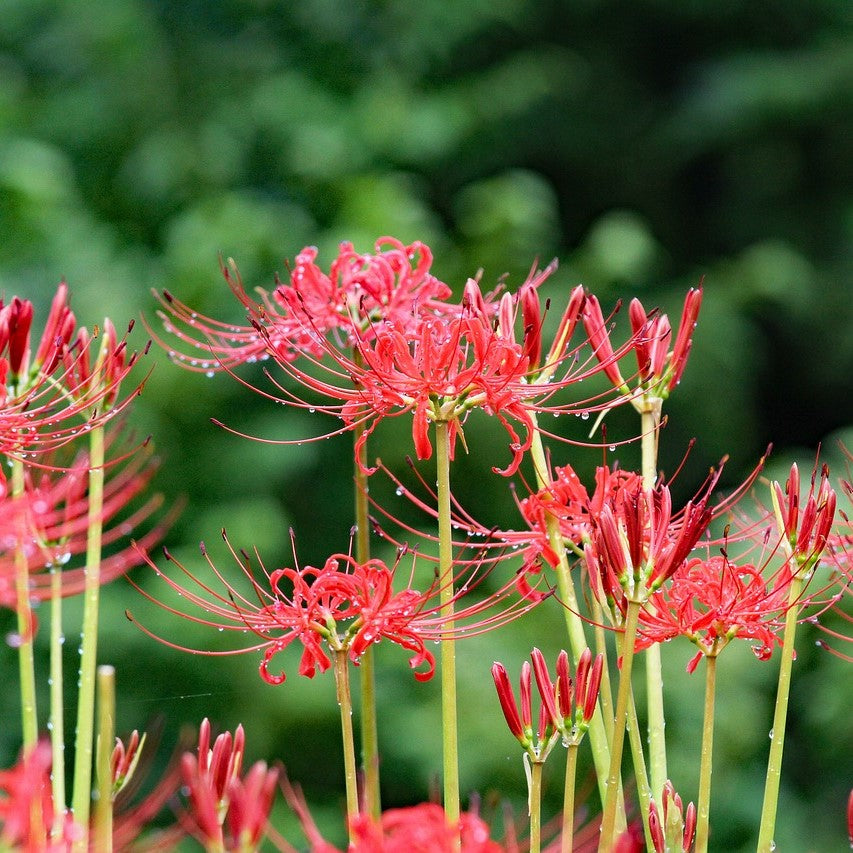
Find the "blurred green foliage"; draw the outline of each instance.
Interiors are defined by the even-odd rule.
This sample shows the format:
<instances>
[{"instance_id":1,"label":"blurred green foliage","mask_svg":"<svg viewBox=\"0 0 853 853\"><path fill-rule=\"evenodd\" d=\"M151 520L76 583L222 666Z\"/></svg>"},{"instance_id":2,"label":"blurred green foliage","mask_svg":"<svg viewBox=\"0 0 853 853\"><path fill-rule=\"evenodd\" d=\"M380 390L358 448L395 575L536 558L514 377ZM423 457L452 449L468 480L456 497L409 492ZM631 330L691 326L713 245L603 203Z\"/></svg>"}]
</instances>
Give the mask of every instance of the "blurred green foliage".
<instances>
[{"instance_id":1,"label":"blurred green foliage","mask_svg":"<svg viewBox=\"0 0 853 853\"><path fill-rule=\"evenodd\" d=\"M235 257L248 284L268 287L302 245L317 244L326 265L344 238L366 252L383 233L428 243L435 252L434 272L458 289L481 268L484 283L519 283L535 259L560 258L561 268L544 289L559 311L571 286L583 281L607 306L635 295L677 316L684 291L705 276L706 298L688 372L669 404L661 466L673 471L693 436L699 439L678 482L688 494L722 455L730 454L727 481L736 482L773 440L781 476L792 457L810 465L819 440L827 449L853 419L851 139L853 135L853 7L845 0L618 2L614 0L348 0L185 0L5 0L0 18L0 292L33 298L43 314L58 279L68 278L77 315L91 326L107 314L119 325L143 312L156 329L151 288L167 288L202 313L239 322L242 314L217 272L218 255ZM228 556L213 544L224 525L238 547L256 545L270 566L290 559L288 529L294 527L301 561L311 563L347 546L351 516L351 452L347 438L292 449L247 442L211 426L210 416L257 435L286 439L321 431L308 417L274 408L223 375L211 380L179 371L155 348L145 361L156 366L131 420L154 438L164 462L158 487L172 499L186 494L189 505L169 537L170 549L200 568L195 543L204 538L223 565ZM189 645L210 643L207 632L151 610L127 583L106 589L102 653L119 667L121 731L164 717L161 764L181 725L209 716L221 727L246 726L251 757L279 758L305 787L319 817L340 840L340 758L331 677L270 688L259 681L252 657L194 658L157 645L125 623L123 609L139 610L160 633ZM850 668L811 647L806 633L797 667L782 794L779 849L840 850L852 735ZM712 827L715 850L750 850L759 808L775 669L740 649L722 657ZM499 633L463 643L462 728L464 790L509 796L521 812L525 792L519 757L500 720L488 671L493 658L516 670L535 642L554 655L563 642L556 613L542 611ZM380 714L387 805L425 798L438 770L438 688L413 684L398 649L380 650ZM696 798L700 684L682 673L690 651L685 645L667 657L671 775L684 798ZM495 497L482 491L491 465L507 459L503 436L485 430L453 473L461 499L479 514L513 518L504 482L493 478ZM0 709L0 757L10 762L19 742L13 690ZM389 462L412 450L405 425L395 423L376 444ZM558 448L554 453L589 471L599 457ZM0 664L5 684L14 683L14 657L9 650ZM613 418L611 436L636 428L630 419ZM632 445L616 453L624 465L636 464L638 451ZM557 808L560 783L555 775L546 812Z\"/></svg>"}]
</instances>

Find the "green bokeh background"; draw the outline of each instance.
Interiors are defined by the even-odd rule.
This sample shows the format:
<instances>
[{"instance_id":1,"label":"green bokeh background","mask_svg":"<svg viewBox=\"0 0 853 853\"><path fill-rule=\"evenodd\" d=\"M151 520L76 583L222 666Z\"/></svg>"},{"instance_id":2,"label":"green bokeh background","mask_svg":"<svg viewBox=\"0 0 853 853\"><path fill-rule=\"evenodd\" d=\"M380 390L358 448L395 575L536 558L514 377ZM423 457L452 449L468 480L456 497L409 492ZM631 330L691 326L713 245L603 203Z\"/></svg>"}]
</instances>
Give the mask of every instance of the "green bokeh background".
<instances>
[{"instance_id":1,"label":"green bokeh background","mask_svg":"<svg viewBox=\"0 0 853 853\"><path fill-rule=\"evenodd\" d=\"M366 252L383 233L432 246L435 273L457 289L481 268L484 282L520 283L533 261L560 257L560 268L543 290L560 307L572 286L582 281L606 306L635 295L678 316L684 292L705 276L706 296L688 372L669 404L660 465L671 472L694 436L698 440L677 483L686 497L722 455L730 454L725 481L736 484L772 440L771 476L782 477L793 458L810 468L819 441L830 459L853 423L851 305L853 82L853 13L847 0L769 2L458 0L170 2L166 0L4 0L0 17L0 292L30 297L43 315L58 280L67 278L82 323L155 316L151 289L167 288L202 313L239 322L242 313L218 273L218 255L235 257L247 284L269 287L303 245L316 244L325 267L344 238ZM156 485L171 501L185 495L189 504L167 539L171 550L198 568L199 539L227 566L220 528L241 548L256 545L270 567L289 560L289 528L296 532L301 562L314 563L347 546L351 519L351 451L347 437L291 449L243 441L209 424L212 416L253 434L286 439L321 431L309 416L269 405L224 375L211 380L182 372L155 349L145 360L156 367L133 411L132 424L153 437L164 463ZM255 657L190 657L151 642L123 619L129 606L162 633L190 646L217 642L209 633L152 609L122 580L105 590L101 658L118 666L120 731L162 720L161 766L182 725L210 716L220 728L246 725L250 758L280 759L303 786L328 836L341 842L341 761L332 678L299 679L292 655L288 683L275 689L259 681ZM853 694L849 666L819 651L805 630L796 667L777 842L784 851L845 849L844 804L849 790ZM759 813L776 668L738 647L721 658L712 821L714 850L751 850ZM521 759L500 717L488 668L498 658L514 673L535 643L552 659L563 644L560 616L552 607L501 631L460 644L462 789L524 805ZM415 685L398 648L378 649L384 803L395 806L427 798L439 768L438 685ZM671 777L686 800L696 798L702 684L682 672L692 648L673 642L665 655ZM453 471L459 497L481 516L513 522L512 500L490 467L508 459L504 434L474 420L466 435L472 452ZM11 763L19 743L15 656L9 648L1 658L0 759ZM405 423L382 429L376 451L389 463L412 451ZM557 446L554 457L590 471L600 455ZM562 781L554 760L545 814L556 813ZM631 433L633 420L613 418L610 435ZM638 451L631 446L615 454L623 465L635 465ZM374 492L406 512L385 483ZM132 337L141 348L147 335L139 324ZM76 643L68 641L68 666L75 665Z\"/></svg>"}]
</instances>

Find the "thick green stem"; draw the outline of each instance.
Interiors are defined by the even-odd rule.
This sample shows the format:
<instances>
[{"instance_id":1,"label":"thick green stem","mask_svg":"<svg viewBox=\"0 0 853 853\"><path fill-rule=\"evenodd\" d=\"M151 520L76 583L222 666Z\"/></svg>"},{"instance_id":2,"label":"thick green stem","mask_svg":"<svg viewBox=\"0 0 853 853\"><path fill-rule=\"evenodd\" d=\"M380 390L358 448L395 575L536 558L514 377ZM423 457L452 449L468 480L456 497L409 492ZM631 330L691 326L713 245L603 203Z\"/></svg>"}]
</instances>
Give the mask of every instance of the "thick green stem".
<instances>
[{"instance_id":1,"label":"thick green stem","mask_svg":"<svg viewBox=\"0 0 853 853\"><path fill-rule=\"evenodd\" d=\"M452 638L454 626L454 590L452 544L449 442L448 422L437 421L436 429L437 498L439 547L439 575L442 628L445 635L441 642L442 739L443 744L444 800L445 815L449 824L457 826L460 814L459 791L456 677L455 642Z\"/></svg>"},{"instance_id":2,"label":"thick green stem","mask_svg":"<svg viewBox=\"0 0 853 853\"><path fill-rule=\"evenodd\" d=\"M622 755L631 689L631 677L640 603L629 599L624 629L621 666L610 758L610 765L606 783L607 792L604 809L599 847L599 853L609 853L615 840L617 806Z\"/></svg>"},{"instance_id":3,"label":"thick green stem","mask_svg":"<svg viewBox=\"0 0 853 853\"><path fill-rule=\"evenodd\" d=\"M639 722L633 692L629 697L628 720L628 732L641 815L647 848L653 850L654 846L649 823L649 814L651 799L651 794L642 745Z\"/></svg>"},{"instance_id":4,"label":"thick green stem","mask_svg":"<svg viewBox=\"0 0 853 853\"><path fill-rule=\"evenodd\" d=\"M571 576L565 549L557 518L548 513L546 521L550 547L560 558L556 568L558 592L575 665L588 645L576 594ZM609 739L601 712L598 706L589 724L588 731L601 801L605 802L607 794L605 782L610 764L610 752ZM536 431L533 436L531 451L536 474L537 485L540 489L547 486L547 468L544 449L540 433ZM620 796L620 826L624 826L624 805Z\"/></svg>"},{"instance_id":5,"label":"thick green stem","mask_svg":"<svg viewBox=\"0 0 853 853\"><path fill-rule=\"evenodd\" d=\"M364 777L364 796L366 812L374 819L378 819L381 813L379 774L379 758L374 659L374 653L371 646L361 657L359 669L361 714L360 720L362 766ZM356 526L355 549L357 562L363 564L370 559L369 528L368 479L365 473L366 461L366 443L359 443L364 428L362 424L355 430L355 443L359 449L355 467L355 512Z\"/></svg>"},{"instance_id":6,"label":"thick green stem","mask_svg":"<svg viewBox=\"0 0 853 853\"><path fill-rule=\"evenodd\" d=\"M96 765L97 793L93 828L94 848L99 853L110 853L113 849L112 836L113 816L111 758L115 727L115 668L108 665L101 665L97 671L98 715L98 731Z\"/></svg>"},{"instance_id":7,"label":"thick green stem","mask_svg":"<svg viewBox=\"0 0 853 853\"><path fill-rule=\"evenodd\" d=\"M83 621L81 633L81 656L80 663L72 806L75 823L81 827L81 838L74 843L74 851L86 851L88 842L88 826L91 802L92 763L94 718L95 678L97 652L100 575L104 473L104 431L102 426L96 426L90 432L90 449L88 525L85 576Z\"/></svg>"},{"instance_id":8,"label":"thick green stem","mask_svg":"<svg viewBox=\"0 0 853 853\"><path fill-rule=\"evenodd\" d=\"M564 793L563 816L561 839L561 853L572 853L574 828L574 811L578 742L569 742L567 750Z\"/></svg>"},{"instance_id":9,"label":"thick green stem","mask_svg":"<svg viewBox=\"0 0 853 853\"><path fill-rule=\"evenodd\" d=\"M31 748L37 743L38 731L35 672L33 646L34 624L30 599L30 584L28 563L24 550L24 545L29 535L25 514L20 514L18 536L19 544L15 555L16 577L16 603L18 651L23 743L25 749ZM22 461L15 459L12 463L12 493L13 499L24 494L24 469Z\"/></svg>"},{"instance_id":10,"label":"thick green stem","mask_svg":"<svg viewBox=\"0 0 853 853\"><path fill-rule=\"evenodd\" d=\"M64 747L63 661L62 657L64 642L62 623L62 575L59 566L51 566L51 621L50 644L50 735L52 754L51 779L53 801L55 812L52 834L55 839L60 838L63 831L66 801Z\"/></svg>"},{"instance_id":11,"label":"thick green stem","mask_svg":"<svg viewBox=\"0 0 853 853\"><path fill-rule=\"evenodd\" d=\"M353 842L352 829L352 822L359 814L357 784L357 774L352 721L352 707L349 682L349 673L346 649L339 649L334 651L334 670L337 700L340 710L343 749L348 826L350 831L350 841Z\"/></svg>"},{"instance_id":12,"label":"thick green stem","mask_svg":"<svg viewBox=\"0 0 853 853\"><path fill-rule=\"evenodd\" d=\"M713 745L716 668L717 655L705 656L706 666L706 677L702 743L695 848L696 853L707 853L708 847L710 799Z\"/></svg>"},{"instance_id":13,"label":"thick green stem","mask_svg":"<svg viewBox=\"0 0 853 853\"><path fill-rule=\"evenodd\" d=\"M662 666L661 661L661 645L654 644L647 649L645 657L648 727L649 761L652 794L659 802L662 795L664 785L668 778L666 756ZM641 413L641 445L643 485L647 488L653 488L656 480L658 439L661 414L661 401L654 397Z\"/></svg>"},{"instance_id":14,"label":"thick green stem","mask_svg":"<svg viewBox=\"0 0 853 853\"><path fill-rule=\"evenodd\" d=\"M799 609L798 604L804 581L802 575L797 574L791 581L785 625L773 725L770 735L771 743L757 849L759 853L770 853L774 847L773 838L778 801L788 704L789 700L795 640Z\"/></svg>"},{"instance_id":15,"label":"thick green stem","mask_svg":"<svg viewBox=\"0 0 853 853\"><path fill-rule=\"evenodd\" d=\"M530 840L529 849L530 853L540 853L541 845L541 784L544 762L536 760L531 762L531 766L529 790L529 808Z\"/></svg>"}]
</instances>

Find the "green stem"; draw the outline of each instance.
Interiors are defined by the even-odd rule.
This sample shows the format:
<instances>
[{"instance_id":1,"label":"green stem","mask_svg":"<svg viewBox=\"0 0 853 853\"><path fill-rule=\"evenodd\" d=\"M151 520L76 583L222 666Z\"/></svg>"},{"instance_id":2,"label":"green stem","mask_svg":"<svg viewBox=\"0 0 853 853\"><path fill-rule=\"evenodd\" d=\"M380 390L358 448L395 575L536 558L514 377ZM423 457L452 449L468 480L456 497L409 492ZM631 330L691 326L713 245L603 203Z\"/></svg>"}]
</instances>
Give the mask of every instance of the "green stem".
<instances>
[{"instance_id":1,"label":"green stem","mask_svg":"<svg viewBox=\"0 0 853 853\"><path fill-rule=\"evenodd\" d=\"M66 797L65 782L64 738L63 667L62 657L64 642L62 630L62 576L60 567L53 565L51 571L50 688L50 735L52 751L51 779L53 800L55 812L52 834L55 839L61 838L64 826Z\"/></svg>"},{"instance_id":2,"label":"green stem","mask_svg":"<svg viewBox=\"0 0 853 853\"><path fill-rule=\"evenodd\" d=\"M335 649L334 654L334 670L337 700L340 710L343 747L348 825L350 841L353 842L352 829L353 821L359 814L357 784L357 773L352 724L352 707L349 682L349 673L346 649Z\"/></svg>"},{"instance_id":3,"label":"green stem","mask_svg":"<svg viewBox=\"0 0 853 853\"><path fill-rule=\"evenodd\" d=\"M621 666L610 758L610 764L606 784L606 794L599 847L599 853L609 853L615 839L617 806L622 754L627 721L629 698L631 691L631 677L640 603L629 599L624 629Z\"/></svg>"},{"instance_id":4,"label":"green stem","mask_svg":"<svg viewBox=\"0 0 853 853\"><path fill-rule=\"evenodd\" d=\"M24 544L29 536L25 515L21 514L18 535L19 544L15 555L16 577L16 604L20 687L23 745L26 750L36 745L38 737L38 726L36 700L36 686L33 644L34 624L30 599L30 584L28 563L24 550ZM24 480L24 468L22 460L14 459L12 463L12 497L16 498L23 495L25 489Z\"/></svg>"},{"instance_id":5,"label":"green stem","mask_svg":"<svg viewBox=\"0 0 853 853\"><path fill-rule=\"evenodd\" d=\"M628 732L641 815L647 848L653 850L654 846L649 823L649 815L651 800L651 794L642 745L639 722L633 692L629 697L628 719Z\"/></svg>"},{"instance_id":6,"label":"green stem","mask_svg":"<svg viewBox=\"0 0 853 853\"><path fill-rule=\"evenodd\" d=\"M529 806L530 840L529 849L530 853L540 853L541 845L541 784L544 761L534 760L531 767L529 794Z\"/></svg>"},{"instance_id":7,"label":"green stem","mask_svg":"<svg viewBox=\"0 0 853 853\"><path fill-rule=\"evenodd\" d=\"M115 668L108 665L102 665L97 668L98 716L98 731L96 765L97 793L93 828L94 848L99 853L111 853L113 848L112 837L113 815L111 759L115 727Z\"/></svg>"},{"instance_id":8,"label":"green stem","mask_svg":"<svg viewBox=\"0 0 853 853\"><path fill-rule=\"evenodd\" d=\"M661 659L661 645L655 644L648 648L645 655L647 699L649 758L652 794L655 798L661 799L664 785L668 778L666 756L662 666ZM641 413L641 445L643 485L647 488L653 488L656 481L658 441L661 413L661 399L653 398Z\"/></svg>"},{"instance_id":9,"label":"green stem","mask_svg":"<svg viewBox=\"0 0 853 853\"><path fill-rule=\"evenodd\" d=\"M801 594L804 581L802 575L797 574L792 579L789 594L784 633L773 725L770 736L771 742L757 850L761 853L770 853L774 847L773 838L778 801L788 704L789 700L795 639L799 609L797 605Z\"/></svg>"},{"instance_id":10,"label":"green stem","mask_svg":"<svg viewBox=\"0 0 853 853\"><path fill-rule=\"evenodd\" d=\"M441 644L442 737L443 741L444 805L446 819L450 825L457 825L460 817L458 754L455 641L451 638L454 628L454 589L452 547L449 441L448 422L438 421L436 427L437 505L438 514L440 599L443 637Z\"/></svg>"},{"instance_id":11,"label":"green stem","mask_svg":"<svg viewBox=\"0 0 853 853\"><path fill-rule=\"evenodd\" d=\"M570 742L567 749L564 795L563 818L561 840L561 853L572 853L574 826L574 809L578 742Z\"/></svg>"},{"instance_id":12,"label":"green stem","mask_svg":"<svg viewBox=\"0 0 853 853\"><path fill-rule=\"evenodd\" d=\"M360 722L362 765L364 776L364 795L366 812L375 820L379 819L381 812L379 773L379 755L376 699L374 653L371 646L361 657L359 669L361 713ZM355 539L356 559L361 565L370 559L369 526L368 481L364 469L366 465L366 446L363 442L359 449L355 467L355 505L356 535ZM355 431L356 447L365 427L361 424Z\"/></svg>"},{"instance_id":13,"label":"green stem","mask_svg":"<svg viewBox=\"0 0 853 853\"><path fill-rule=\"evenodd\" d=\"M707 853L709 832L709 819L713 745L715 702L716 665L717 659L716 653L705 657L706 665L706 677L702 744L701 753L699 793L698 798L695 853Z\"/></svg>"},{"instance_id":14,"label":"green stem","mask_svg":"<svg viewBox=\"0 0 853 853\"><path fill-rule=\"evenodd\" d=\"M81 827L82 837L74 843L74 851L86 851L91 797L95 680L98 625L104 472L104 430L102 426L92 427L90 437L88 531L85 576L83 621L81 633L81 656L80 663L72 806L75 823Z\"/></svg>"},{"instance_id":15,"label":"green stem","mask_svg":"<svg viewBox=\"0 0 853 853\"><path fill-rule=\"evenodd\" d=\"M556 569L558 592L575 665L588 645L585 635L584 626L567 559L558 519L549 513L546 519L547 530L550 546L560 559ZM606 781L610 760L610 745L602 714L598 707L590 722L588 731L601 801L605 802L607 795ZM534 433L531 449L538 488L547 487L547 467L541 435L537 429ZM624 805L620 796L620 826L624 826Z\"/></svg>"},{"instance_id":16,"label":"green stem","mask_svg":"<svg viewBox=\"0 0 853 853\"><path fill-rule=\"evenodd\" d=\"M613 701L609 670L606 636L603 620L603 610L597 598L593 597L592 604L596 653L602 655L603 664L601 684L599 694L601 713L603 719L608 746L612 741L613 715Z\"/></svg>"}]
</instances>

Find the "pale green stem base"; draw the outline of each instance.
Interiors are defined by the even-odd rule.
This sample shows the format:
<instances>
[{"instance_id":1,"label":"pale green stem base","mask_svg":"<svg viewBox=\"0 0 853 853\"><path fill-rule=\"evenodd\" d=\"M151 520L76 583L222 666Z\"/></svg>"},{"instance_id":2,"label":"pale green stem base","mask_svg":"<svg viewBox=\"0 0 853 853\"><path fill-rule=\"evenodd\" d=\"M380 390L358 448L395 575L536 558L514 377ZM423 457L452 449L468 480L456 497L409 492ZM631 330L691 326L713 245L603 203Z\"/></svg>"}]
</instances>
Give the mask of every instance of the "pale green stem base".
<instances>
[{"instance_id":1,"label":"pale green stem base","mask_svg":"<svg viewBox=\"0 0 853 853\"><path fill-rule=\"evenodd\" d=\"M657 801L661 800L664 785L668 778L666 756L662 666L661 661L661 646L655 643L646 650L645 659L648 725L649 767L652 795ZM643 485L647 488L654 488L657 472L658 441L661 415L661 402L658 398L648 402L648 410L641 412L641 445Z\"/></svg>"},{"instance_id":2,"label":"pale green stem base","mask_svg":"<svg viewBox=\"0 0 853 853\"><path fill-rule=\"evenodd\" d=\"M334 670L337 700L340 710L345 777L345 784L348 826L350 841L354 842L351 829L353 821L359 814L357 783L357 772L353 734L351 697L350 692L347 653L345 649L334 650Z\"/></svg>"},{"instance_id":3,"label":"pale green stem base","mask_svg":"<svg viewBox=\"0 0 853 853\"><path fill-rule=\"evenodd\" d=\"M90 434L89 500L83 619L81 635L81 647L72 806L75 823L81 828L82 837L74 843L73 851L86 851L88 846L88 827L91 802L92 763L94 729L95 679L97 652L101 549L102 539L102 518L104 475L104 427L94 427Z\"/></svg>"},{"instance_id":4,"label":"pale green stem base","mask_svg":"<svg viewBox=\"0 0 853 853\"><path fill-rule=\"evenodd\" d=\"M444 422L436 422L437 499L439 544L439 574L442 627L447 636L441 641L442 742L443 746L444 804L446 818L449 825L458 825L460 813L459 788L455 640L451 637L454 627L454 598L451 514L449 441L448 424Z\"/></svg>"},{"instance_id":5,"label":"pale green stem base","mask_svg":"<svg viewBox=\"0 0 853 853\"><path fill-rule=\"evenodd\" d=\"M55 812L52 836L56 839L62 836L66 805L64 741L63 661L62 657L64 641L62 622L61 570L55 566L51 568L51 620L50 643L50 735L52 756L51 775L52 796Z\"/></svg>"},{"instance_id":6,"label":"pale green stem base","mask_svg":"<svg viewBox=\"0 0 853 853\"><path fill-rule=\"evenodd\" d=\"M578 744L573 742L568 745L566 763L563 812L563 817L561 839L561 853L572 853L574 829L574 809Z\"/></svg>"},{"instance_id":7,"label":"pale green stem base","mask_svg":"<svg viewBox=\"0 0 853 853\"><path fill-rule=\"evenodd\" d=\"M628 713L629 697L631 693L631 678L640 603L629 599L624 629L622 652L622 666L620 674L610 758L610 765L606 783L607 792L604 809L599 847L599 853L610 853L616 834L616 818L622 755Z\"/></svg>"},{"instance_id":8,"label":"pale green stem base","mask_svg":"<svg viewBox=\"0 0 853 853\"><path fill-rule=\"evenodd\" d=\"M795 639L799 609L797 605L801 594L804 581L798 574L791 581L785 625L773 725L771 732L771 743L757 849L759 853L770 853L774 848L773 836L777 811L788 704L789 700Z\"/></svg>"},{"instance_id":9,"label":"pale green stem base","mask_svg":"<svg viewBox=\"0 0 853 853\"><path fill-rule=\"evenodd\" d=\"M33 644L33 620L30 599L30 584L28 564L23 549L23 544L30 534L23 517L18 530L20 545L15 554L16 577L16 604L19 668L23 745L26 750L36 745L38 737L38 727L36 697L36 687ZM12 464L12 497L21 496L24 492L24 470L22 461L15 459Z\"/></svg>"},{"instance_id":10,"label":"pale green stem base","mask_svg":"<svg viewBox=\"0 0 853 853\"><path fill-rule=\"evenodd\" d=\"M703 727L703 734L701 752L699 793L698 800L695 849L696 853L708 853L710 799L714 727L716 669L717 658L716 654L706 657L706 676Z\"/></svg>"},{"instance_id":11,"label":"pale green stem base","mask_svg":"<svg viewBox=\"0 0 853 853\"><path fill-rule=\"evenodd\" d=\"M530 853L540 853L541 847L541 785L544 762L534 760L531 764L529 799L530 844L529 849Z\"/></svg>"},{"instance_id":12,"label":"pale green stem base","mask_svg":"<svg viewBox=\"0 0 853 853\"><path fill-rule=\"evenodd\" d=\"M98 717L98 730L96 763L97 797L95 807L93 833L94 839L94 849L100 853L110 853L113 849L113 821L111 755L113 746L115 726L115 670L111 665L101 665L97 671Z\"/></svg>"}]
</instances>

